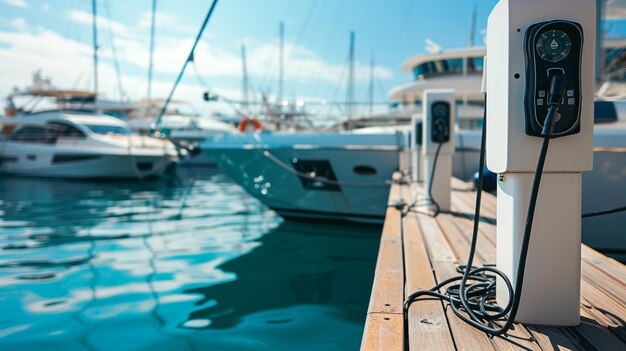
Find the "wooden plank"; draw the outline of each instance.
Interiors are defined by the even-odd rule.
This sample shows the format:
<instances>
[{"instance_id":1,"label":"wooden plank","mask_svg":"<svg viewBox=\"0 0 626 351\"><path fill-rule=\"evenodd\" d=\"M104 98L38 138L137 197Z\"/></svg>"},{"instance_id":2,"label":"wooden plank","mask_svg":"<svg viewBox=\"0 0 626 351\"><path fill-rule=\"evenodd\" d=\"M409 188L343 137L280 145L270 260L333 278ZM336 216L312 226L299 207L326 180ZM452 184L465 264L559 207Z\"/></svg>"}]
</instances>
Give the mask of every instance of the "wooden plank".
<instances>
[{"instance_id":1,"label":"wooden plank","mask_svg":"<svg viewBox=\"0 0 626 351\"><path fill-rule=\"evenodd\" d=\"M468 191L472 188L467 184L456 178L452 178L453 193L457 193L463 201L469 204L470 213L473 213L475 204L476 191ZM487 192L483 192L481 204L481 212L486 216L491 217L495 217L497 208L496 197L491 194Z\"/></svg>"},{"instance_id":2,"label":"wooden plank","mask_svg":"<svg viewBox=\"0 0 626 351\"><path fill-rule=\"evenodd\" d=\"M589 247L585 245L582 250L582 258L592 263L603 270L606 274L612 276L617 280L622 282L626 282L626 266L612 258L608 257Z\"/></svg>"},{"instance_id":3,"label":"wooden plank","mask_svg":"<svg viewBox=\"0 0 626 351\"><path fill-rule=\"evenodd\" d=\"M409 350L456 350L448 325L442 302L434 299L421 299L412 304L408 311ZM429 258L422 238L422 234L414 214L408 214L403 221L403 228L405 256L406 282L407 295L418 290L428 290L436 284Z\"/></svg>"},{"instance_id":4,"label":"wooden plank","mask_svg":"<svg viewBox=\"0 0 626 351\"><path fill-rule=\"evenodd\" d=\"M483 193L483 197L481 203L481 221L479 229L484 236L491 244L495 246L497 241L496 235L495 216L495 212L488 211L484 204L485 200L494 196L488 193ZM473 223L473 219L475 203L475 198L468 199L468 195L458 192L452 192L452 202L453 204L452 209L456 212L456 216L463 214L469 223Z\"/></svg>"},{"instance_id":5,"label":"wooden plank","mask_svg":"<svg viewBox=\"0 0 626 351\"><path fill-rule=\"evenodd\" d=\"M471 243L471 237L473 229L473 223L466 218L457 218L449 214L442 213L437 217L437 221L445 234L453 250L459 259L463 264L467 261L467 257ZM483 264L486 263L495 264L495 250L492 242L479 230L476 255L477 263Z\"/></svg>"},{"instance_id":6,"label":"wooden plank","mask_svg":"<svg viewBox=\"0 0 626 351\"><path fill-rule=\"evenodd\" d=\"M401 232L401 211L393 207L388 207L381 237L381 241L376 265L376 269L364 331L361 348L365 350L402 350L404 341L403 322L404 276L402 239ZM401 197L401 186L395 182L391 187L389 197L390 201L394 201Z\"/></svg>"},{"instance_id":7,"label":"wooden plank","mask_svg":"<svg viewBox=\"0 0 626 351\"><path fill-rule=\"evenodd\" d=\"M436 280L439 282L458 275L456 268L458 264L458 258L454 253L434 218L422 214L416 215L424 238L433 269L434 268ZM449 306L446 310L446 314L451 332L457 349L464 350L494 350L487 335L472 327L461 320L456 316Z\"/></svg>"},{"instance_id":8,"label":"wooden plank","mask_svg":"<svg viewBox=\"0 0 626 351\"><path fill-rule=\"evenodd\" d=\"M581 322L580 326L567 328L567 330L578 338L580 343L584 349L607 350L626 350L626 344L606 328L600 324L590 315L585 310L581 310Z\"/></svg>"},{"instance_id":9,"label":"wooden plank","mask_svg":"<svg viewBox=\"0 0 626 351\"><path fill-rule=\"evenodd\" d=\"M401 211L393 207L388 207L386 214L386 219L383 228L373 284L368 313L403 313L404 281L403 252L401 238ZM391 186L389 199L397 199L400 195L400 187L397 183Z\"/></svg>"},{"instance_id":10,"label":"wooden plank","mask_svg":"<svg viewBox=\"0 0 626 351\"><path fill-rule=\"evenodd\" d=\"M403 314L372 313L367 316L365 327L365 331L361 345L361 350L396 350L400 351L404 349L403 322Z\"/></svg>"},{"instance_id":11,"label":"wooden plank","mask_svg":"<svg viewBox=\"0 0 626 351\"><path fill-rule=\"evenodd\" d=\"M603 290L584 279L581 286L582 289L581 308L585 315L593 320L597 323L605 328L626 343L626 327L625 323L626 315L626 307L623 300L615 300L606 294Z\"/></svg>"},{"instance_id":12,"label":"wooden plank","mask_svg":"<svg viewBox=\"0 0 626 351\"><path fill-rule=\"evenodd\" d=\"M475 193L466 191L467 185L457 180L453 180L453 209L459 213L449 214L443 213L437 219L421 214L410 214L403 218L397 209L389 207L382 235L372 293L363 337L362 350L402 350L405 346L405 325L402 302L408 293L418 290L429 289L437 282L460 274L455 270L458 264L465 261L470 244ZM413 350L432 349L451 350L455 349L474 350L584 350L588 349L609 350L626 349L626 330L624 323L626 316L626 268L621 264L583 245L581 314L583 321L579 327L561 328L516 325L504 338L490 338L485 334L465 323L452 312L448 305L437 300L425 300L414 303L408 311L408 347ZM481 221L475 266L495 262L495 243L496 229L494 223ZM408 203L413 203L415 193L424 193L420 185L409 192L409 187L393 184L389 199L395 201L402 197ZM483 193L482 215L495 217L496 204L495 197L487 193Z\"/></svg>"},{"instance_id":13,"label":"wooden plank","mask_svg":"<svg viewBox=\"0 0 626 351\"><path fill-rule=\"evenodd\" d=\"M540 326L534 326L530 325L526 327L531 333L537 342L543 350L575 351L585 351L568 332L560 328L552 328Z\"/></svg>"},{"instance_id":14,"label":"wooden plank","mask_svg":"<svg viewBox=\"0 0 626 351\"><path fill-rule=\"evenodd\" d=\"M584 245L581 251L582 257L582 273L584 278L588 280L614 298L619 301L626 301L626 267L612 258L609 258Z\"/></svg>"},{"instance_id":15,"label":"wooden plank","mask_svg":"<svg viewBox=\"0 0 626 351\"><path fill-rule=\"evenodd\" d=\"M454 217L448 214L442 214L437 217L437 221L442 228L444 234L455 251L456 255L461 258L462 263L466 261L468 252L471 242L472 223L466 220ZM516 324L505 336L492 338L491 342L495 350L517 350L521 348L528 350L541 350L531 334L524 326ZM479 234L479 240L476 249L476 254L473 265L477 266L481 266L486 263L495 263L495 248L483 237Z\"/></svg>"},{"instance_id":16,"label":"wooden plank","mask_svg":"<svg viewBox=\"0 0 626 351\"><path fill-rule=\"evenodd\" d=\"M462 350L495 350L489 339L488 335L474 328L457 317L451 309L447 306L446 311L448 321L457 349ZM434 261L433 263L438 281L442 281L451 277L458 275L456 271L456 266L453 262L447 261Z\"/></svg>"}]
</instances>

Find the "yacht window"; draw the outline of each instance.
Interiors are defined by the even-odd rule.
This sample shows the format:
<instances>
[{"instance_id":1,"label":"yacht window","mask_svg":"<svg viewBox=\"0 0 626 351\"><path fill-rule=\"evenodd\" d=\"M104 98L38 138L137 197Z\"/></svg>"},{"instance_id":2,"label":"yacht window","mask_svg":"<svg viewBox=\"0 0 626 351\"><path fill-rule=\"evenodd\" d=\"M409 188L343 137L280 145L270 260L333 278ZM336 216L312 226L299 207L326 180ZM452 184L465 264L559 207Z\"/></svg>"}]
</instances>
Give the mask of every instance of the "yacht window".
<instances>
[{"instance_id":1,"label":"yacht window","mask_svg":"<svg viewBox=\"0 0 626 351\"><path fill-rule=\"evenodd\" d=\"M424 78L435 75L454 74L463 73L463 58L454 58L454 59L450 59L427 62L421 64L414 67L413 71L415 79L416 80Z\"/></svg>"},{"instance_id":2,"label":"yacht window","mask_svg":"<svg viewBox=\"0 0 626 351\"><path fill-rule=\"evenodd\" d=\"M16 131L11 137L12 141L32 143L50 144L54 144L56 141L56 132L52 129L43 127L35 126L26 126Z\"/></svg>"},{"instance_id":3,"label":"yacht window","mask_svg":"<svg viewBox=\"0 0 626 351\"><path fill-rule=\"evenodd\" d=\"M416 80L417 80L421 78L429 76L435 73L436 71L435 67L433 62L427 62L414 67L413 71Z\"/></svg>"},{"instance_id":4,"label":"yacht window","mask_svg":"<svg viewBox=\"0 0 626 351\"><path fill-rule=\"evenodd\" d=\"M76 139L85 139L86 135L82 131L75 127L64 123L56 122L51 122L48 124L54 128L57 132L58 137Z\"/></svg>"},{"instance_id":5,"label":"yacht window","mask_svg":"<svg viewBox=\"0 0 626 351\"><path fill-rule=\"evenodd\" d=\"M470 57L472 58L468 58L468 73L482 72L483 70L484 62L484 58L482 57Z\"/></svg>"},{"instance_id":6,"label":"yacht window","mask_svg":"<svg viewBox=\"0 0 626 351\"><path fill-rule=\"evenodd\" d=\"M110 125L87 125L88 128L95 133L104 135L108 134L123 135L131 135L132 131L127 128L122 126Z\"/></svg>"},{"instance_id":7,"label":"yacht window","mask_svg":"<svg viewBox=\"0 0 626 351\"><path fill-rule=\"evenodd\" d=\"M459 58L455 59L443 60L445 68L445 70L441 73L462 73L463 71L463 60L462 58Z\"/></svg>"}]
</instances>

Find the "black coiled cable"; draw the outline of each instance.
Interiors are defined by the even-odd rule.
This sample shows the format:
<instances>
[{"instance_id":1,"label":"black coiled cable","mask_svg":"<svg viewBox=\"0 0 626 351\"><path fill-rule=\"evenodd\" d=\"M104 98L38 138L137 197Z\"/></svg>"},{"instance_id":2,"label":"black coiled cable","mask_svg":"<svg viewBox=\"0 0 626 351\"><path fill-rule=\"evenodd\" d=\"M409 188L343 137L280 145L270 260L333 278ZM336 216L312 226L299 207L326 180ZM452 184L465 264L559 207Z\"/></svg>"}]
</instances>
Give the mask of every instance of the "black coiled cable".
<instances>
[{"instance_id":1,"label":"black coiled cable","mask_svg":"<svg viewBox=\"0 0 626 351\"><path fill-rule=\"evenodd\" d=\"M479 164L479 175L471 243L466 266L457 267L457 272L462 273L461 276L453 277L441 282L429 290L418 291L409 295L404 303L404 311L406 315L411 304L421 297L426 296L435 297L448 302L453 312L462 320L485 333L495 336L507 333L513 325L519 306L524 277L526 261L531 234L535 208L540 184L551 135L553 130L558 107L556 103L550 105L542 133L543 141L537 164L532 187L516 279L515 289L513 289L511 282L504 272L491 266L474 267L473 262L477 245L483 182L483 172L485 165L486 124L487 120L486 106L485 102ZM496 277L500 277L506 286L509 298L506 306L500 307L495 304L496 288ZM446 291L442 294L441 289L447 285ZM504 323L498 322L508 316ZM409 319L405 317L405 322Z\"/></svg>"}]
</instances>

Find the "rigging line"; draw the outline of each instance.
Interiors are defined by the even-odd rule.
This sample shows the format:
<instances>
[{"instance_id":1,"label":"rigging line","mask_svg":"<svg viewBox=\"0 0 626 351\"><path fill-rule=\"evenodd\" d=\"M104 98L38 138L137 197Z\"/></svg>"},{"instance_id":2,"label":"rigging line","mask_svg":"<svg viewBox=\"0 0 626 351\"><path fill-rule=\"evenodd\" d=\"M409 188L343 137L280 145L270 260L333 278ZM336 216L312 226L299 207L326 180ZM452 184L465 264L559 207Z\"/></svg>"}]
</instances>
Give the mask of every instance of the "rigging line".
<instances>
[{"instance_id":1,"label":"rigging line","mask_svg":"<svg viewBox=\"0 0 626 351\"><path fill-rule=\"evenodd\" d=\"M197 80L202 87L206 90L210 90L208 85L206 83L202 78L197 66L194 59L194 61L192 61L192 67L195 74Z\"/></svg>"},{"instance_id":2,"label":"rigging line","mask_svg":"<svg viewBox=\"0 0 626 351\"><path fill-rule=\"evenodd\" d=\"M108 0L105 0L104 2L107 19L108 32L109 36L109 41L111 46L113 57L117 83L118 93L120 102L123 102L124 96L124 92L122 87L122 83L119 62L111 24L111 13Z\"/></svg>"},{"instance_id":3,"label":"rigging line","mask_svg":"<svg viewBox=\"0 0 626 351\"><path fill-rule=\"evenodd\" d=\"M271 65L271 69L267 70L261 81L259 85L261 90L267 90L271 91L271 88L269 86L272 81L277 69L277 62L276 62L278 57L277 53L273 50L271 58L269 62Z\"/></svg>"},{"instance_id":4,"label":"rigging line","mask_svg":"<svg viewBox=\"0 0 626 351\"><path fill-rule=\"evenodd\" d=\"M317 16L311 16L316 18L312 18L312 22L315 23L317 19L318 23L320 18L325 18L325 12L327 8L328 1L322 1L320 7L318 12L317 10ZM309 43L313 43L320 31L314 29L306 40ZM294 85L299 87L302 83L302 80L305 79L311 80L311 78L307 78L304 74L299 76L297 76ZM317 62L319 63L315 66L317 71L319 71L321 67L321 62ZM300 64L296 72L300 72ZM328 50L326 50L325 55ZM317 75L314 77L318 77Z\"/></svg>"},{"instance_id":5,"label":"rigging line","mask_svg":"<svg viewBox=\"0 0 626 351\"><path fill-rule=\"evenodd\" d=\"M318 2L314 0L309 7L303 24L299 32L295 42L293 44L287 56L287 62L291 59L296 48L299 46L302 39L305 31L308 27L309 22L314 12ZM293 85L297 87L300 83L302 76L297 76L297 77ZM296 66L295 72L299 72L303 62L299 61Z\"/></svg>"},{"instance_id":6,"label":"rigging line","mask_svg":"<svg viewBox=\"0 0 626 351\"><path fill-rule=\"evenodd\" d=\"M347 65L344 65L342 68L339 78L337 82L333 96L332 101L337 101L337 96L340 90L341 87L342 89L343 78L344 80L344 74L346 73ZM349 57L350 55L348 53L347 61L349 61Z\"/></svg>"},{"instance_id":7,"label":"rigging line","mask_svg":"<svg viewBox=\"0 0 626 351\"><path fill-rule=\"evenodd\" d=\"M163 116L182 77L189 62L189 61L193 61L194 52L199 41L212 15L217 4L218 0L214 0L210 8L198 33L193 45L188 56L183 65L175 82L155 122L151 128L151 132L154 133L155 126L158 126Z\"/></svg>"},{"instance_id":8,"label":"rigging line","mask_svg":"<svg viewBox=\"0 0 626 351\"><path fill-rule=\"evenodd\" d=\"M330 38L322 52L322 57L327 57L336 37L336 30L338 23L340 23L341 16L343 15L343 12L345 1L340 1L333 21L333 26L331 27ZM316 96L319 85L321 80L324 62L323 60L320 60L315 71L315 80L313 83L312 96Z\"/></svg>"},{"instance_id":9,"label":"rigging line","mask_svg":"<svg viewBox=\"0 0 626 351\"><path fill-rule=\"evenodd\" d=\"M402 24L398 33L400 33L397 40L393 50L393 54L392 57L397 57L397 53L400 46L400 44L405 38L406 33L407 35L408 30L408 26L407 26L410 19L412 12L411 12L414 2L415 1L409 0L408 4Z\"/></svg>"},{"instance_id":10,"label":"rigging line","mask_svg":"<svg viewBox=\"0 0 626 351\"><path fill-rule=\"evenodd\" d=\"M380 91L381 96L388 99L386 92L385 94L385 89L382 82L378 76L375 76L375 79L378 84L377 84Z\"/></svg>"}]
</instances>

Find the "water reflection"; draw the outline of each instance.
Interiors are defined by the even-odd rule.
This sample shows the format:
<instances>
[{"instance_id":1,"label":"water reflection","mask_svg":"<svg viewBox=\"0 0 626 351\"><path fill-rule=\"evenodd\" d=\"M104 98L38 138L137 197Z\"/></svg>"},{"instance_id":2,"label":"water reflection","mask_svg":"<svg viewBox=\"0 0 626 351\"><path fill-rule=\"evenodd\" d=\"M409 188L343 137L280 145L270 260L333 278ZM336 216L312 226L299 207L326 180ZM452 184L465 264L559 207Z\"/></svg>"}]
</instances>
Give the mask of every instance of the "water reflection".
<instances>
[{"instance_id":1,"label":"water reflection","mask_svg":"<svg viewBox=\"0 0 626 351\"><path fill-rule=\"evenodd\" d=\"M247 315L260 311L279 309L297 305L320 304L333 308L338 318L343 318L355 322L363 322L372 282L379 230L368 228L322 225L303 225L299 223L286 222L258 240L262 244L246 255L241 256L222 264L217 268L236 274L237 279L223 284L188 290L187 293L200 293L205 297L196 303L212 305L191 313L190 320L202 319L211 322L205 327L215 329L230 328L237 325ZM289 323L301 316L293 315L286 319L276 320L267 320L267 323Z\"/></svg>"},{"instance_id":2,"label":"water reflection","mask_svg":"<svg viewBox=\"0 0 626 351\"><path fill-rule=\"evenodd\" d=\"M182 168L179 174L158 181L97 183L11 178L0 178L0 349L125 350L152 349L194 350L199 349L354 349L359 343L370 290L380 229L306 225L285 223L220 173Z\"/></svg>"}]
</instances>

